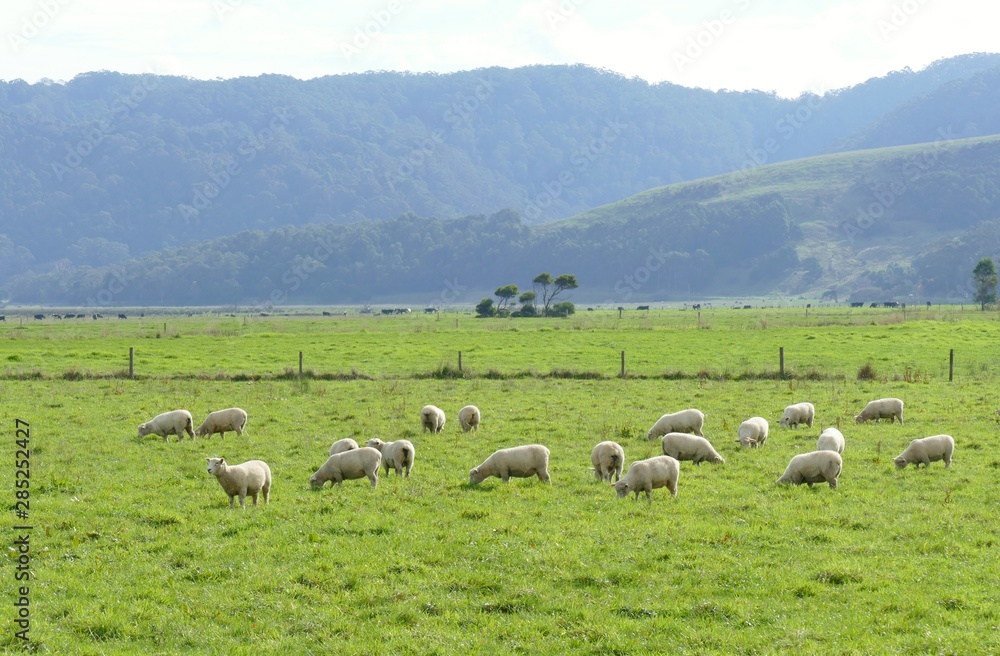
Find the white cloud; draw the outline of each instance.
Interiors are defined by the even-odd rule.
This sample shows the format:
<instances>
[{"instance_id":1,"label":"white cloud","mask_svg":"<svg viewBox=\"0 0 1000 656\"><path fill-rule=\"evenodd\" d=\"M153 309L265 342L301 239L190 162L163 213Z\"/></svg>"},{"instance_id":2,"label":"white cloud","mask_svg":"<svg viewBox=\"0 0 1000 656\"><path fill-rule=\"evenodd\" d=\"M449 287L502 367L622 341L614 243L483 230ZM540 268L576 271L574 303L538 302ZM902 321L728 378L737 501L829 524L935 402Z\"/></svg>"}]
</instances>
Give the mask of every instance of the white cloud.
<instances>
[{"instance_id":1,"label":"white cloud","mask_svg":"<svg viewBox=\"0 0 1000 656\"><path fill-rule=\"evenodd\" d=\"M303 78L368 70L455 71L496 65L509 67L533 64L581 63L647 79L708 88L775 90L783 96L847 86L905 67L920 68L937 59L974 51L996 51L995 26L1000 18L1000 6L981 0L822 0L721 0L707 4L662 0L633 0L625 4L596 0L528 0L500 3L490 0L50 0L45 6L59 6L54 15L45 16L41 0L7 0L1 23L0 79L68 79L81 72L104 69L134 72L161 70L205 79L278 72Z\"/></svg>"}]
</instances>

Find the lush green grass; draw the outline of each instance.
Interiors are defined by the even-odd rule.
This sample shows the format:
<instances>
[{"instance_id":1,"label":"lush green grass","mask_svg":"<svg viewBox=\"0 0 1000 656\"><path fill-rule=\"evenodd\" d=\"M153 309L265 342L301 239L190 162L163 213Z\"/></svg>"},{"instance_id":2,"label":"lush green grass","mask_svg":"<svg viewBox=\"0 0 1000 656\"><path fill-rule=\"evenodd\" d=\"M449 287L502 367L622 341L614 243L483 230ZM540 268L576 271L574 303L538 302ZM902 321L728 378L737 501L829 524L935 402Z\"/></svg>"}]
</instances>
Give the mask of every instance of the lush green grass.
<instances>
[{"instance_id":1,"label":"lush green grass","mask_svg":"<svg viewBox=\"0 0 1000 656\"><path fill-rule=\"evenodd\" d=\"M1000 321L997 313L948 307L931 309L887 310L828 308L681 311L673 309L623 314L585 311L565 321L479 320L467 315L325 318L308 317L234 318L150 318L117 322L70 322L0 326L0 377L100 377L127 373L129 347L135 348L135 373L141 377L239 378L296 374L299 352L303 353L303 370L316 377L407 377L458 374L458 351L462 352L464 376L560 375L614 377L620 373L621 352L625 350L627 375L645 377L753 378L775 376L779 368L779 349L784 347L786 374L816 378L851 378L869 360L881 378L947 379L950 349L955 349L957 376L993 379L1000 356Z\"/></svg>"},{"instance_id":2,"label":"lush green grass","mask_svg":"<svg viewBox=\"0 0 1000 656\"><path fill-rule=\"evenodd\" d=\"M416 356L396 343L427 340L432 347L510 338L490 351L507 359L504 368L590 367L611 337L677 354L685 350L721 367L718 351L804 344L847 363L865 360L870 339L916 357L931 338L994 350L996 323L971 313L952 320L853 326L788 326L794 319L780 314L776 327L741 330L718 319L701 331L652 317L616 327L610 318L596 318L594 326L538 322L517 331L462 319L417 329L405 322L337 323L342 332L324 332L310 319L233 324L236 335L212 334L208 322L177 323L178 339L149 337L138 345L176 345L176 371L197 370L203 358L233 364L234 340L253 362L276 360L298 339L383 361L378 380L202 380L197 378L0 380L0 430L8 439L8 466L0 470L0 487L12 496L14 418L32 423L32 639L40 652L86 654L137 653L482 653L504 649L512 653L928 653L983 654L1000 652L997 544L997 394L992 372L946 379L857 381L848 363L843 381L615 378L616 362L602 379L520 378L421 379L400 375L435 367L447 356ZM599 440L617 439L630 462L659 452L644 433L661 413L692 406L707 412L706 433L728 461L719 466L683 464L678 499L656 490L652 503L619 499L590 473L589 451ZM413 440L418 455L411 479L383 476L375 491L361 481L312 492L306 482L335 438ZM163 410L187 406L199 421L209 410L240 404L251 416L245 436L181 441L136 437L136 425ZM820 429L840 424L848 443L840 489L775 486L790 456L812 449ZM222 454L232 462L261 457L272 466L275 481L270 506L230 511L225 493L205 471L204 457ZM532 479L467 486L468 471L498 447L540 442L551 448L551 487ZM953 467L897 471L891 462L911 438L950 432L958 443ZM23 353L28 367L41 340L80 352L135 339L141 328L114 324L119 333L83 347L87 331L39 340L28 334L4 343L3 355ZM850 419L868 399L896 395L906 400L906 424L855 426ZM763 449L738 451L734 433L740 421L757 413L771 420L771 436ZM817 425L792 431L776 425L783 406L802 399L817 404ZM418 412L428 402L449 413L444 434L419 434ZM457 409L468 402L480 406L484 417L481 432L465 435L457 428ZM551 358L532 365L517 347L547 353L532 341L550 339ZM18 649L8 605L0 648ZM888 375L900 365L873 359Z\"/></svg>"}]
</instances>

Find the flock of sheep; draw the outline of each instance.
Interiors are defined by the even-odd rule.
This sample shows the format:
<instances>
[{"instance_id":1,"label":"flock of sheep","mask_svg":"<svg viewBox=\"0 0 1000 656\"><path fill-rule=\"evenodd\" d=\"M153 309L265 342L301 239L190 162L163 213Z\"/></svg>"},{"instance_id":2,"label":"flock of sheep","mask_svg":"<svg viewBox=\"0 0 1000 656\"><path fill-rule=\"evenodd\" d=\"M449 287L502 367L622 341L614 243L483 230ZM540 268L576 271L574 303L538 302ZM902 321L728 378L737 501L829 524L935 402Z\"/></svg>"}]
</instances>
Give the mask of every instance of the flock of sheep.
<instances>
[{"instance_id":1,"label":"flock of sheep","mask_svg":"<svg viewBox=\"0 0 1000 656\"><path fill-rule=\"evenodd\" d=\"M633 462L623 476L625 456L622 446L612 441L602 441L592 449L591 460L597 480L611 482L619 498L634 492L636 500L643 491L650 500L652 490L664 487L676 498L681 461L720 463L726 462L702 433L706 414L693 408L661 416L648 431L647 440L661 439L663 455ZM348 437L332 444L327 461L308 479L311 486L318 489L328 483L340 485L345 480L368 478L372 488L377 486L380 468L408 477L414 464L415 446L407 439L386 442L373 437L363 447ZM820 433L815 451L794 456L777 483L803 484L828 483L831 488L837 488L846 440L840 430L830 427ZM137 427L139 437L155 434L166 440L169 435L203 436L234 431L241 436L247 421L247 413L238 407L212 412L194 429L192 414L186 410L168 411ZM506 483L511 477L535 477L548 483L549 449L538 443L497 450L468 474L471 486L493 476ZM238 496L242 508L248 495L256 507L259 494L267 504L272 480L269 466L262 460L251 460L238 465L229 465L224 458L206 458L208 473L215 476L228 496L232 509ZM894 461L898 468L941 460L950 468L954 445L953 437L944 434L913 440ZM903 402L895 397L871 401L855 418L856 423L886 419L903 423ZM752 417L739 425L737 442L743 447L758 448L766 443L770 426L764 417ZM813 425L815 410L812 403L804 402L786 406L779 425L795 428L800 424ZM421 430L440 434L447 420L444 411L433 405L426 405L420 411ZM458 411L459 422L464 433L477 430L482 417L478 407L469 404Z\"/></svg>"}]
</instances>

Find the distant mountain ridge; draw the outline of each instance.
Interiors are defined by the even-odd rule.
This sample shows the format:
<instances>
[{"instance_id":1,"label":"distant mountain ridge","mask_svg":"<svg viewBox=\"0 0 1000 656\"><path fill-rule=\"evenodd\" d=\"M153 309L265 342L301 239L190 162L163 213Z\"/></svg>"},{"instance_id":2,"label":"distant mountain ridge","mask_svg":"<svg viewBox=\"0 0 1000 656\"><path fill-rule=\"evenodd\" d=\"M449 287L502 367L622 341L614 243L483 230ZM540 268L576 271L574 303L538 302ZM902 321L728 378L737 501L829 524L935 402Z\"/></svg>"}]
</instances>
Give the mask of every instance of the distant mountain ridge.
<instances>
[{"instance_id":1,"label":"distant mountain ridge","mask_svg":"<svg viewBox=\"0 0 1000 656\"><path fill-rule=\"evenodd\" d=\"M44 285L34 290L26 281L78 276L190 244L199 251L237 234L316 225L333 226L405 216L447 218L491 215L510 208L531 224L572 216L662 186L845 149L934 141L938 132L961 138L1000 132L996 115L1000 55L979 54L940 61L919 72L901 71L846 89L790 100L759 92L715 92L641 81L580 66L540 66L517 69L487 69L447 75L386 73L338 76L303 81L276 75L207 82L173 77L91 73L61 85L0 82L0 289L42 299ZM790 200L758 190L749 196L771 199L753 207L785 206ZM691 212L715 211L692 197ZM899 206L922 197L914 191ZM800 228L791 210L791 233ZM544 225L531 235L550 234Z\"/></svg>"}]
</instances>

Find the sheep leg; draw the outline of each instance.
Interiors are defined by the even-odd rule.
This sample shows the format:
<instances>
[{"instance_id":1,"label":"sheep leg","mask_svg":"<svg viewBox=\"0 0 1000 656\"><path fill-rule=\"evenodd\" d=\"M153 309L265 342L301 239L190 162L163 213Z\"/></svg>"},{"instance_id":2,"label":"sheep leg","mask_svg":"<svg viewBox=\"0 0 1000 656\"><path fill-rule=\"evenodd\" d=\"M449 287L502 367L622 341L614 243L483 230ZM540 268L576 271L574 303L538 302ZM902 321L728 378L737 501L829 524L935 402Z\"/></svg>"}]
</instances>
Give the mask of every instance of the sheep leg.
<instances>
[{"instance_id":1,"label":"sheep leg","mask_svg":"<svg viewBox=\"0 0 1000 656\"><path fill-rule=\"evenodd\" d=\"M252 498L253 506L258 506L258 491L257 493L256 491L251 494Z\"/></svg>"}]
</instances>

